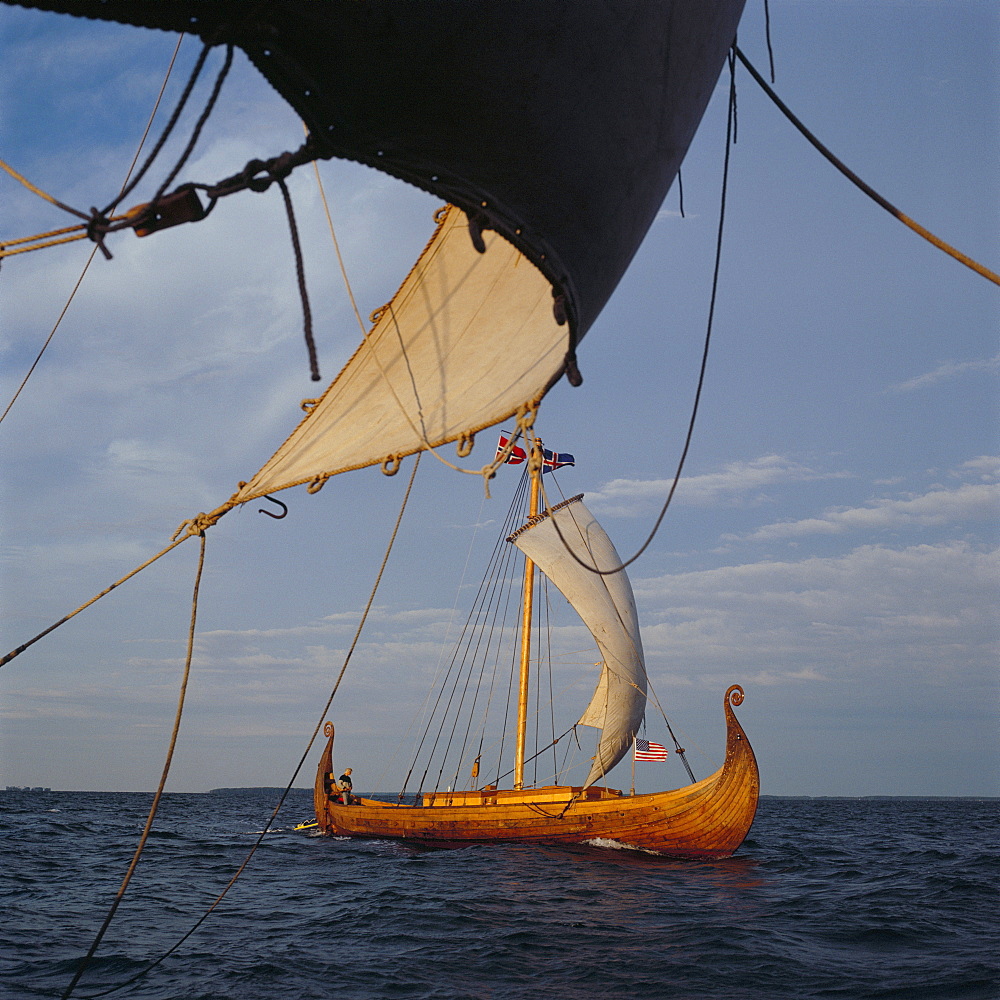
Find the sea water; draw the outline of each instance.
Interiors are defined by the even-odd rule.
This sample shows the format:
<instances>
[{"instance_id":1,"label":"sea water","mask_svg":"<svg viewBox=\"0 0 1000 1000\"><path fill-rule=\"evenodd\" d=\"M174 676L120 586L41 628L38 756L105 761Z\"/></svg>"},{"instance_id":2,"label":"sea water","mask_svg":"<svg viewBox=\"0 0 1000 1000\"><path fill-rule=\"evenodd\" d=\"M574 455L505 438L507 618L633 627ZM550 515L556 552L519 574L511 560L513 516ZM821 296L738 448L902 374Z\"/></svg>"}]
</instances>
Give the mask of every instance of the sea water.
<instances>
[{"instance_id":1,"label":"sea water","mask_svg":"<svg viewBox=\"0 0 1000 1000\"><path fill-rule=\"evenodd\" d=\"M845 998L851 1000L996 1000L1000 995L1000 935L998 918L1000 801L964 799L843 799L763 798L750 836L735 857L714 863L673 860L610 845L570 847L484 846L422 851L394 842L333 839L293 828L311 812L310 793L296 789L234 888L198 929L177 946L232 877L265 826L278 796L273 791L244 790L166 795L142 858L112 924L72 997L196 998L359 998L487 998L493 1000ZM151 799L147 793L0 793L0 849L3 913L0 923L0 997L62 997L106 914L134 852Z\"/></svg>"}]
</instances>

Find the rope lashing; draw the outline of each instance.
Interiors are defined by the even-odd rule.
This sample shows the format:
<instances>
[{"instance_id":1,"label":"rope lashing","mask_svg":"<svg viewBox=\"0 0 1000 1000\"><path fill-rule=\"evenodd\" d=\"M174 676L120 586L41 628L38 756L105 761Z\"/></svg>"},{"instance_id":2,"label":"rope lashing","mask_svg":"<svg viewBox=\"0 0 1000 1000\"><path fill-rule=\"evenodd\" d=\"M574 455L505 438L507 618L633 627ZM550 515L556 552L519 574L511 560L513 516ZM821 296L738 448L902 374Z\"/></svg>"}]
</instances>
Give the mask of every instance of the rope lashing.
<instances>
[{"instance_id":1,"label":"rope lashing","mask_svg":"<svg viewBox=\"0 0 1000 1000\"><path fill-rule=\"evenodd\" d=\"M93 241L106 259L112 259L112 254L106 244L107 236L130 227L140 238L183 223L199 221L208 216L220 198L245 190L263 193L276 183L282 191L295 259L297 281L303 310L304 333L313 381L320 380L300 239L291 198L285 180L296 167L328 156L319 152L308 137L299 149L265 160L251 159L241 171L214 184L186 183L169 192L159 191L152 201L134 207L124 214L111 216L108 209L91 208L89 216L40 193L47 200L87 221L81 225L0 243L0 258L86 238ZM0 160L0 166L36 191L33 186ZM208 200L207 207L201 203L199 192Z\"/></svg>"}]
</instances>

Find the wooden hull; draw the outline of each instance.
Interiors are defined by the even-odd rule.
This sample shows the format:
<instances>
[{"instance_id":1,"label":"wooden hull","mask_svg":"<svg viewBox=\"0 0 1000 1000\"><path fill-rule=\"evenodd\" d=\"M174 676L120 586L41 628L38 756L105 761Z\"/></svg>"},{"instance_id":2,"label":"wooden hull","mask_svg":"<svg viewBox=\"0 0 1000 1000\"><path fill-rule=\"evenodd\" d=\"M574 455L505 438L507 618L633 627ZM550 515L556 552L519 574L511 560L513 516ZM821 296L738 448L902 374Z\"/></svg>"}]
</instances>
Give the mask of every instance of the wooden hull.
<instances>
[{"instance_id":1,"label":"wooden hull","mask_svg":"<svg viewBox=\"0 0 1000 1000\"><path fill-rule=\"evenodd\" d=\"M486 790L447 797L439 795L434 804L419 806L385 803L367 799L348 806L332 801L327 780L332 764L332 732L319 765L315 793L317 825L324 833L336 836L406 840L424 845L457 846L478 843L530 843L554 845L606 841L675 857L694 858L722 858L731 856L745 839L754 818L759 794L759 774L753 751L731 707L743 701L743 690L735 684L725 694L725 709L727 725L726 759L721 768L708 778L679 790L632 796L601 788L586 789L557 786L520 791ZM453 804L456 797L467 804Z\"/></svg>"}]
</instances>

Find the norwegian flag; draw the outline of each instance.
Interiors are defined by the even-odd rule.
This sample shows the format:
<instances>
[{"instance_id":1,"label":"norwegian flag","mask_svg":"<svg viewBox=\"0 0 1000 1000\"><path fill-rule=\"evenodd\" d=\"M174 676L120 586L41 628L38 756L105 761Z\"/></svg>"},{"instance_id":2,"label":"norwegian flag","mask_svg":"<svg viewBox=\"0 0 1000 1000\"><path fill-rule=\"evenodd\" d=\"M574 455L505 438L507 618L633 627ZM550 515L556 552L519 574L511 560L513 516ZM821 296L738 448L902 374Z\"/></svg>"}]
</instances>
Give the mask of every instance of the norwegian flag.
<instances>
[{"instance_id":1,"label":"norwegian flag","mask_svg":"<svg viewBox=\"0 0 1000 1000\"><path fill-rule=\"evenodd\" d=\"M511 464L515 465L523 463L527 458L527 454L525 450L515 445L512 449L510 454L506 459L505 464ZM509 444L509 438L501 434L499 438L497 449L496 458L500 458L504 449Z\"/></svg>"}]
</instances>

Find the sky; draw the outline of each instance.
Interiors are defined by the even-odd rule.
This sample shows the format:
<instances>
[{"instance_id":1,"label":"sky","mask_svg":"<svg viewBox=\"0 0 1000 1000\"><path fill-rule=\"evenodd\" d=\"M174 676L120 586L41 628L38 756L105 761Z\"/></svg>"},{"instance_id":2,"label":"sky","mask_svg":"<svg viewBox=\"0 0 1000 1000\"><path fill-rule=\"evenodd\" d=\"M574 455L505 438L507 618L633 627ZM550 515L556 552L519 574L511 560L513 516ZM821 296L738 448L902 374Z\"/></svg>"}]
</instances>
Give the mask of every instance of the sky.
<instances>
[{"instance_id":1,"label":"sky","mask_svg":"<svg viewBox=\"0 0 1000 1000\"><path fill-rule=\"evenodd\" d=\"M652 686L702 778L722 759L722 695L731 682L747 691L739 715L758 756L765 795L998 795L998 662L1000 290L905 229L846 181L802 139L741 70L718 297L707 377L690 452L674 502L651 546L631 568ZM0 653L15 648L162 549L181 520L220 504L264 463L300 418L299 400L317 395L309 376L286 220L278 191L225 198L209 219L140 240L126 232L111 239L112 261L95 258L44 356L1 425ZM316 495L285 490L290 515L279 522L242 508L209 530L191 679L168 790L286 784L299 764L367 600L407 482L374 469L339 476ZM777 92L836 155L902 211L992 270L1000 269L1000 8L989 2L770 0ZM683 166L684 217L673 189L618 289L580 346L581 388L561 382L547 396L537 426L547 445L577 458L558 478L565 495L582 492L623 555L632 555L649 533L678 461L693 400L708 311L721 188L728 81L721 81ZM198 550L191 540L0 669L0 783L74 790L147 790L157 785L177 703ZM395 790L406 767L401 743L461 612L516 482L505 469L485 501L481 482L425 458L375 605L329 716L337 724L336 764L353 767L357 790ZM177 41L173 35L0 7L0 157L53 197L82 208L110 201L130 165ZM388 300L431 234L438 200L362 166L332 161L319 166L350 280L363 316ZM50 333L93 248L83 242L4 260L0 273L0 404L6 407ZM301 123L240 53L182 180L214 181L302 142ZM310 167L291 177L324 380L332 378L359 340ZM72 224L72 219L0 174L0 241ZM763 4L750 0L738 42L759 70L767 67ZM200 48L185 39L152 133L157 134ZM637 765L638 791L683 785L680 763ZM567 608L558 633L565 649L587 649L582 628ZM495 437L482 433L468 467L490 459ZM295 783L311 785L318 745ZM668 742L661 722L649 718L648 738ZM629 785L627 763L612 778Z\"/></svg>"}]
</instances>

